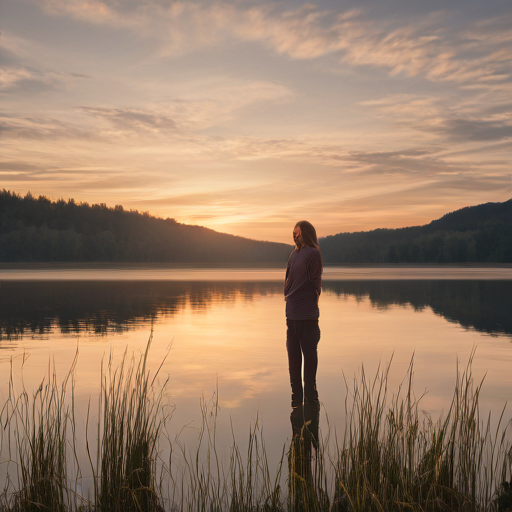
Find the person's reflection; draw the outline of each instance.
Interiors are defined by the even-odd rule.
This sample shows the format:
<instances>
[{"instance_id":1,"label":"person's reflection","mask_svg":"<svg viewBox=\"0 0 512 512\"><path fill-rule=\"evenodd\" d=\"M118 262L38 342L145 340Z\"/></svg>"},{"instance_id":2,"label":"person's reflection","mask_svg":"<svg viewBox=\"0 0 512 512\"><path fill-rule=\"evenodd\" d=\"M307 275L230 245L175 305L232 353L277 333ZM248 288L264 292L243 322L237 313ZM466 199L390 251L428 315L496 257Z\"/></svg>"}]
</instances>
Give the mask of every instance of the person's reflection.
<instances>
[{"instance_id":1,"label":"person's reflection","mask_svg":"<svg viewBox=\"0 0 512 512\"><path fill-rule=\"evenodd\" d=\"M317 451L319 446L319 425L320 407L318 402L293 408L290 418L292 427L292 432L293 436L289 453L289 475L290 495L292 499L292 510L297 511L308 510L318 499L318 494L316 491L315 478L312 467L312 447Z\"/></svg>"}]
</instances>

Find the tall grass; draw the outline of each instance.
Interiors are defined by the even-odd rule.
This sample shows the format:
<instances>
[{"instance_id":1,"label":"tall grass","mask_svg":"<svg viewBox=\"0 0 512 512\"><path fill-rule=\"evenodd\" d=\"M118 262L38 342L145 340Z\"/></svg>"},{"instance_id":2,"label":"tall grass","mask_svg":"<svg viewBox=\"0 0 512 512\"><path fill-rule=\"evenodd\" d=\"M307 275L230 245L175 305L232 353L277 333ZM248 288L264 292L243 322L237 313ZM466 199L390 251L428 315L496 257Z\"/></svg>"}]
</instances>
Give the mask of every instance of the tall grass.
<instances>
[{"instance_id":1,"label":"tall grass","mask_svg":"<svg viewBox=\"0 0 512 512\"><path fill-rule=\"evenodd\" d=\"M7 465L4 490L0 497L1 510L20 512L44 511L61 512L72 510L107 512L163 512L161 495L156 480L157 445L161 429L170 415L164 404L167 380L157 392L155 384L161 365L152 377L147 368L147 359L152 339L151 335L144 353L138 359L125 353L119 365L114 368L112 353L105 368L101 368L101 383L98 404L97 436L93 443L87 436L90 408L87 413L85 446L92 472L94 489L92 501L80 495L78 489L81 472L77 446L74 393L74 378L78 352L63 383L59 386L54 368L50 365L43 381L31 398L24 388L17 396L12 375L9 381L9 395L0 414L3 431L1 447L2 463ZM72 461L72 485L68 464L70 457ZM97 447L95 455L90 452L93 444Z\"/></svg>"},{"instance_id":2,"label":"tall grass","mask_svg":"<svg viewBox=\"0 0 512 512\"><path fill-rule=\"evenodd\" d=\"M491 509L497 488L510 471L511 452L507 440L508 425L502 429L504 408L495 432L491 431L490 414L485 422L480 419L478 401L483 381L475 385L471 372L473 353L465 370L457 375L452 403L446 415L434 423L427 414L420 412L420 399L415 398L412 385L413 368L411 362L404 390L402 385L387 407L387 388L389 366L372 380L367 380L363 370L361 381L354 383L352 404L346 403L348 419L342 446L338 448L334 461L336 472L336 500L341 499L350 504L349 510L359 511L402 510L449 511L454 510L475 511Z\"/></svg>"},{"instance_id":3,"label":"tall grass","mask_svg":"<svg viewBox=\"0 0 512 512\"><path fill-rule=\"evenodd\" d=\"M250 429L247 448L242 450L232 429L232 447L226 460L217 444L217 394L211 403L202 402L202 423L193 449L168 434L167 424L172 414L167 395L167 382L156 385L161 367L153 374L147 369L151 337L144 353L137 358L126 353L118 365L110 358L102 369L97 421L94 425L90 407L87 414L84 439L79 439L75 417L74 378L77 355L66 378L60 385L51 364L40 387L30 396L25 389L17 393L11 376L8 395L0 414L2 429L1 461L6 477L0 497L0 509L7 512L44 511L116 512L161 511L245 512L268 511L320 512L405 511L430 512L453 511L487 511L504 512L512 509L510 426L502 412L495 428L491 428L491 417L481 418L478 404L482 383L475 383L471 373L472 356L463 372L457 372L451 405L444 415L435 421L421 409L421 398L414 395L412 362L402 384L393 394L388 391L389 365L368 379L364 371L350 385L346 383L345 424L337 428L327 426L323 436L318 433L320 410L310 406L294 410L291 418L292 442L284 447L277 467L269 467L263 432L257 420ZM78 455L85 447L93 479L93 496L83 496L79 484L85 463Z\"/></svg>"},{"instance_id":4,"label":"tall grass","mask_svg":"<svg viewBox=\"0 0 512 512\"><path fill-rule=\"evenodd\" d=\"M18 396L14 387L12 373L8 385L9 395L3 407L1 416L4 433L2 437L2 456L9 455L1 462L8 465L16 460L15 476L8 472L2 497L2 508L17 511L30 511L51 510L55 512L63 512L68 509L71 498L68 480L66 448L68 424L74 427L73 408L68 405L65 400L69 379L72 377L78 354L76 353L70 372L62 384L58 385L56 374L49 365L45 379L30 398L24 388ZM11 477L15 478L15 482L11 481Z\"/></svg>"},{"instance_id":5,"label":"tall grass","mask_svg":"<svg viewBox=\"0 0 512 512\"><path fill-rule=\"evenodd\" d=\"M132 358L129 364L126 351L119 367L114 368L111 356L106 371L101 370L102 376L99 405L98 439L99 439L96 469L93 467L94 481L100 483L95 488L95 506L99 512L158 512L163 511L156 484L156 462L158 438L167 416L160 414L167 382L156 392L154 384L161 366L152 378L147 368L147 359L152 339L152 334L144 353L138 361Z\"/></svg>"}]
</instances>

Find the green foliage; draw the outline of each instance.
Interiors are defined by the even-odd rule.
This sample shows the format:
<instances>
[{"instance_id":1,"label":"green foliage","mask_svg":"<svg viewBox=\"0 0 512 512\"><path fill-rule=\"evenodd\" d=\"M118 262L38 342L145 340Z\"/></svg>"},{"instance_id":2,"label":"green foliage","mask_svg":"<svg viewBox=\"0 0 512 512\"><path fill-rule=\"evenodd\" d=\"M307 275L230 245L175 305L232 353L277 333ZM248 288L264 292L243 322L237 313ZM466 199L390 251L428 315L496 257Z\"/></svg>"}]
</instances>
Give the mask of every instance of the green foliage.
<instances>
[{"instance_id":1,"label":"green foliage","mask_svg":"<svg viewBox=\"0 0 512 512\"><path fill-rule=\"evenodd\" d=\"M13 447L19 462L17 468L17 490L11 496L11 504L10 510L14 512L65 512L70 498L68 482L66 445L68 424L74 428L74 417L72 409L66 404L66 390L76 362L75 355L71 371L60 387L58 384L56 376L49 366L46 377L31 398L24 389L17 398L12 379L9 382L9 397L1 412L7 429L9 452Z\"/></svg>"},{"instance_id":2,"label":"green foliage","mask_svg":"<svg viewBox=\"0 0 512 512\"><path fill-rule=\"evenodd\" d=\"M43 510L61 512L65 510L66 478L65 450L66 424L67 410L63 409L58 396L54 395L57 388L52 388L47 385L37 391L35 399L40 395L40 403L45 406L38 411L40 415L38 425L33 421L30 437L19 440L20 455L23 461L21 467L21 488L15 499L14 510L32 511ZM28 418L27 411L24 411L24 421Z\"/></svg>"},{"instance_id":3,"label":"green foliage","mask_svg":"<svg viewBox=\"0 0 512 512\"><path fill-rule=\"evenodd\" d=\"M163 511L157 493L155 480L157 443L160 432L166 418L159 414L166 383L157 394L152 385L156 376L151 379L146 367L148 353L151 343L151 337L144 354L137 362L133 360L128 365L126 352L120 366L114 369L110 359L107 374L102 374L101 403L103 425L100 448L100 467L95 469L100 484L96 489L96 507L99 512L156 512Z\"/></svg>"},{"instance_id":4,"label":"green foliage","mask_svg":"<svg viewBox=\"0 0 512 512\"><path fill-rule=\"evenodd\" d=\"M367 232L343 233L321 239L320 243L325 263L463 263L468 262L491 263L512 263L512 200L502 203L491 203L463 209L449 214L425 226L396 229L379 229Z\"/></svg>"},{"instance_id":5,"label":"green foliage","mask_svg":"<svg viewBox=\"0 0 512 512\"><path fill-rule=\"evenodd\" d=\"M480 419L478 402L482 382L475 386L471 372L472 356L465 371L457 376L452 404L445 417L434 423L426 414L420 412L420 398L416 400L412 385L412 362L405 382L387 405L387 387L389 367L372 379L367 381L363 369L359 383L355 381L351 399L346 401L347 422L344 439L335 458L337 500L341 497L351 505L347 509L355 512L378 511L487 511L493 502L493 493L499 478L506 473L508 448L505 436L490 431L490 416L485 423ZM502 413L497 429L501 428Z\"/></svg>"},{"instance_id":6,"label":"green foliage","mask_svg":"<svg viewBox=\"0 0 512 512\"><path fill-rule=\"evenodd\" d=\"M109 209L104 203L90 206L86 203L77 203L72 199L53 202L43 196L36 199L30 193L23 197L4 189L0 194L0 262L52 262L91 261L100 262L235 263L285 262L292 248L284 244L257 241L216 232L203 227L180 224L171 218L163 219L150 216L147 212L126 211L119 205Z\"/></svg>"}]
</instances>

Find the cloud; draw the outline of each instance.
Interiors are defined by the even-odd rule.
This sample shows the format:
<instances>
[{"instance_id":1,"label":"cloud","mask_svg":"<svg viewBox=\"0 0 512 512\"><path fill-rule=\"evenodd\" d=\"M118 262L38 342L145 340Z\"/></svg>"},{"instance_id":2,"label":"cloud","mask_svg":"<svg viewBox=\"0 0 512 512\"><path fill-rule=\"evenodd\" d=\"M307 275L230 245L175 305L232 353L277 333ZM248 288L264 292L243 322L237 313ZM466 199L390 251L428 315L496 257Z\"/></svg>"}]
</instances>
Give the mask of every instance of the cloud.
<instances>
[{"instance_id":1,"label":"cloud","mask_svg":"<svg viewBox=\"0 0 512 512\"><path fill-rule=\"evenodd\" d=\"M291 90L279 84L262 81L248 81L214 77L196 82L187 82L176 92L179 96L141 107L124 107L82 106L77 108L78 112L107 122L119 135L133 133L152 135L167 135L189 134L227 122L240 116L245 109L266 103L281 103L287 101L294 96Z\"/></svg>"},{"instance_id":2,"label":"cloud","mask_svg":"<svg viewBox=\"0 0 512 512\"><path fill-rule=\"evenodd\" d=\"M493 157L493 164L495 161L496 155L506 155L504 159L501 162L503 168L510 167L510 159L508 155L510 154L511 146L510 142L505 140L506 141L496 142L493 141L479 144L473 144L470 148L465 145L455 145L455 147L443 152L445 157L458 156L463 156L467 157L472 156L474 163L479 162L479 165L485 165L485 161L482 163L484 155L489 154Z\"/></svg>"},{"instance_id":3,"label":"cloud","mask_svg":"<svg viewBox=\"0 0 512 512\"><path fill-rule=\"evenodd\" d=\"M435 13L423 21L411 20L402 20L403 26L388 32L384 26L377 25L364 37L359 39L359 44L351 44L342 60L355 65L369 65L389 68L391 76L403 72L410 76L422 75L432 81L451 81L459 83L471 83L475 81L483 83L510 80L512 56L503 45L503 41L507 39L510 30L503 26L500 19L487 19L487 26L495 31L494 37L483 40L470 39L471 27L463 31L454 30L450 25L450 13L445 13L446 20L441 19L442 13Z\"/></svg>"},{"instance_id":4,"label":"cloud","mask_svg":"<svg viewBox=\"0 0 512 512\"><path fill-rule=\"evenodd\" d=\"M3 30L0 34L0 93L15 95L29 95L55 90L64 90L76 83L85 80L89 80L93 77L83 73L61 71L53 67L55 57L49 58L44 42L20 36ZM52 63L46 67L45 63Z\"/></svg>"},{"instance_id":5,"label":"cloud","mask_svg":"<svg viewBox=\"0 0 512 512\"><path fill-rule=\"evenodd\" d=\"M24 80L32 79L35 74L27 69L21 68L0 68L0 89L3 89L11 87L18 82Z\"/></svg>"},{"instance_id":6,"label":"cloud","mask_svg":"<svg viewBox=\"0 0 512 512\"><path fill-rule=\"evenodd\" d=\"M98 139L93 130L87 129L70 122L44 116L30 116L0 113L0 133L3 139L9 139L49 140L53 141L63 139L89 140Z\"/></svg>"},{"instance_id":7,"label":"cloud","mask_svg":"<svg viewBox=\"0 0 512 512\"><path fill-rule=\"evenodd\" d=\"M278 104L288 102L294 97L294 93L287 87L280 84L259 80L248 80L232 79L224 77L211 77L195 82L187 82L176 91L179 96L161 102L153 108L165 111L170 116L183 128L190 130L199 130L224 123L237 117L246 109L264 104Z\"/></svg>"},{"instance_id":8,"label":"cloud","mask_svg":"<svg viewBox=\"0 0 512 512\"><path fill-rule=\"evenodd\" d=\"M485 19L474 22L466 29L462 33L466 38L468 40L480 43L488 43L500 45L503 43L507 43L512 42L512 13L507 13L497 18Z\"/></svg>"},{"instance_id":9,"label":"cloud","mask_svg":"<svg viewBox=\"0 0 512 512\"><path fill-rule=\"evenodd\" d=\"M458 83L464 83L501 81L510 79L510 55L501 50L494 51L492 46L482 45L479 52L467 53L467 46L460 38L448 36L448 27L441 29L435 24L427 28L410 26L408 22L406 26L387 33L384 28L375 27L363 37L359 37L351 42L342 58L342 62L356 66L363 65L384 68L388 68L391 76L403 73L411 77L421 75L432 81L450 81Z\"/></svg>"},{"instance_id":10,"label":"cloud","mask_svg":"<svg viewBox=\"0 0 512 512\"><path fill-rule=\"evenodd\" d=\"M33 42L27 40L23 38L13 36L2 33L0 36L0 93L19 94L31 94L48 91L79 80L88 79L92 77L79 73L68 73L56 71L49 69L43 70L33 66L23 64L29 62L34 49Z\"/></svg>"},{"instance_id":11,"label":"cloud","mask_svg":"<svg viewBox=\"0 0 512 512\"><path fill-rule=\"evenodd\" d=\"M142 3L126 2L122 4L106 0L46 0L45 7L51 14L70 16L93 24L105 24L119 28L129 28L147 37L157 37L165 43L165 52L172 54L182 54L203 47L229 42L234 38L239 40L263 42L279 53L291 55L295 58L312 58L336 51L345 46L337 35L343 20L352 17L352 12L336 17L337 22L334 27L329 27L324 20L332 14L307 5L295 10L283 11L278 4L240 4L224 2L203 3L199 2L178 1L162 2L151 0Z\"/></svg>"},{"instance_id":12,"label":"cloud","mask_svg":"<svg viewBox=\"0 0 512 512\"><path fill-rule=\"evenodd\" d=\"M105 179L105 171L92 168L83 167L77 168L64 168L57 166L55 160L47 159L48 161L43 164L36 164L26 161L6 161L0 162L0 176L2 181L9 182L18 186L33 183L39 189L43 186L48 185L53 195L55 185L58 184L74 182L72 187L79 188L89 181ZM108 171L109 175L116 173L112 171ZM119 176L117 176L117 187L119 184Z\"/></svg>"},{"instance_id":13,"label":"cloud","mask_svg":"<svg viewBox=\"0 0 512 512\"><path fill-rule=\"evenodd\" d=\"M217 148L225 144L217 139L194 135L193 133L225 122L237 117L246 109L262 103L280 103L294 96L292 91L286 87L279 84L261 81L230 80L219 77L196 83L188 83L184 85L179 98L165 100L145 106L139 107L80 106L75 109L77 113L90 119L84 124L79 117L70 122L67 114L65 120L45 115L31 116L20 114L0 114L0 131L5 137L25 139L80 138L111 141L136 135L150 137L155 145L161 143L157 137L181 136L187 136L187 142ZM3 76L6 86L19 87L20 81L33 75L28 71L0 74L0 90ZM90 78L80 74L76 79ZM101 123L91 124L93 119Z\"/></svg>"},{"instance_id":14,"label":"cloud","mask_svg":"<svg viewBox=\"0 0 512 512\"><path fill-rule=\"evenodd\" d=\"M121 131L147 132L155 134L173 134L179 131L174 120L164 115L139 109L128 109L97 107L79 107L79 111L93 117L106 120L118 130Z\"/></svg>"},{"instance_id":15,"label":"cloud","mask_svg":"<svg viewBox=\"0 0 512 512\"><path fill-rule=\"evenodd\" d=\"M512 55L503 45L511 41L510 26L501 17L477 22L461 30L453 30L454 14L449 12L437 12L414 19L396 17L371 20L366 12L352 10L337 12L307 4L295 9L286 9L278 3L231 3L218 1L206 3L182 1L161 2L156 0L118 3L111 0L46 0L46 7L50 13L69 16L88 22L133 30L143 37L157 39L161 42L163 54L178 55L215 45L228 45L236 41L260 43L272 51L296 59L315 59L339 52L341 64L352 66L370 66L388 70L392 76L404 72L409 76L422 75L432 81L451 81L459 83L509 81L511 76Z\"/></svg>"},{"instance_id":16,"label":"cloud","mask_svg":"<svg viewBox=\"0 0 512 512\"><path fill-rule=\"evenodd\" d=\"M37 171L42 169L42 167L24 162L20 161L4 161L0 163L0 171L5 172L5 171L14 173L27 172Z\"/></svg>"},{"instance_id":17,"label":"cloud","mask_svg":"<svg viewBox=\"0 0 512 512\"><path fill-rule=\"evenodd\" d=\"M406 130L410 133L412 128L419 131L424 131L426 127L434 127L441 123L449 111L447 98L408 93L410 94L393 94L380 98L372 100L367 100L360 103L372 117L384 120L388 125L393 124L402 129ZM451 111L456 110L458 105L451 103Z\"/></svg>"},{"instance_id":18,"label":"cloud","mask_svg":"<svg viewBox=\"0 0 512 512\"><path fill-rule=\"evenodd\" d=\"M223 139L198 135L201 130L228 122L241 116L245 110L263 104L284 103L294 96L289 88L277 83L234 79L222 77L211 77L197 82L187 82L177 88L176 97L140 106L119 107L99 105L77 106L73 117L66 111L55 111L50 117L44 112L37 115L28 115L20 112L0 114L0 133L10 139L58 139L95 140L105 142L119 142L127 138L133 140L134 136L145 137L145 143L150 142L153 148L162 143L162 137L167 142L171 136L189 144L217 150L221 147L234 146ZM30 90L29 83L56 87L59 79L63 82L90 79L88 75L72 73L44 73L26 68L0 69L0 92L20 92Z\"/></svg>"},{"instance_id":19,"label":"cloud","mask_svg":"<svg viewBox=\"0 0 512 512\"><path fill-rule=\"evenodd\" d=\"M7 93L29 93L31 94L41 92L55 88L59 84L55 74L43 73L39 71L24 67L2 67L0 70L0 92Z\"/></svg>"},{"instance_id":20,"label":"cloud","mask_svg":"<svg viewBox=\"0 0 512 512\"><path fill-rule=\"evenodd\" d=\"M115 9L109 6L107 2L100 0L45 0L45 8L52 13L69 16L89 22L101 24L105 23L119 25L123 25L123 17L119 16Z\"/></svg>"},{"instance_id":21,"label":"cloud","mask_svg":"<svg viewBox=\"0 0 512 512\"><path fill-rule=\"evenodd\" d=\"M386 180L395 188L401 189L413 185L419 181L427 181L434 180L451 175L456 175L462 173L469 174L472 170L460 162L451 162L439 156L435 148L423 149L408 149L386 152L352 151L344 160L354 162L353 172L362 177L370 176L381 181ZM401 185L398 180L405 180Z\"/></svg>"},{"instance_id":22,"label":"cloud","mask_svg":"<svg viewBox=\"0 0 512 512\"><path fill-rule=\"evenodd\" d=\"M431 140L430 144L440 144L445 147L447 142L465 143L486 142L495 142L512 138L512 108L509 95L488 92L473 96L461 95L457 98L449 97L432 97L408 94L396 95L390 95L380 99L360 103L371 110L374 116L394 123L401 128L409 131L413 130L436 135L436 139Z\"/></svg>"},{"instance_id":23,"label":"cloud","mask_svg":"<svg viewBox=\"0 0 512 512\"><path fill-rule=\"evenodd\" d=\"M438 131L456 141L495 141L512 138L512 123L474 119L455 118L446 120Z\"/></svg>"},{"instance_id":24,"label":"cloud","mask_svg":"<svg viewBox=\"0 0 512 512\"><path fill-rule=\"evenodd\" d=\"M32 40L22 37L14 33L4 30L0 31L0 62L1 66L14 67L20 66L21 60L28 58L32 55L34 48Z\"/></svg>"}]
</instances>

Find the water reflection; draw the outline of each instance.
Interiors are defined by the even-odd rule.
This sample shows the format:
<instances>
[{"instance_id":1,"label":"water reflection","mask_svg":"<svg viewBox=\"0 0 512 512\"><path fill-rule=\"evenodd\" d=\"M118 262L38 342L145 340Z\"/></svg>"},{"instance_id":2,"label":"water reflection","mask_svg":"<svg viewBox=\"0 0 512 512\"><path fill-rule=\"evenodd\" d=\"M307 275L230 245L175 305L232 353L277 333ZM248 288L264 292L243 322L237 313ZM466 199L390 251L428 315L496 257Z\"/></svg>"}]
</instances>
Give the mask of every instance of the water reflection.
<instances>
[{"instance_id":1,"label":"water reflection","mask_svg":"<svg viewBox=\"0 0 512 512\"><path fill-rule=\"evenodd\" d=\"M0 290L0 339L16 339L26 334L33 335L45 335L57 330L64 334L84 332L99 335L127 331L157 318L172 316L187 308L197 311L208 309L215 303L236 301L252 302L255 296L264 296L282 292L282 287L276 283L238 282L185 282L95 281L91 282L83 281L3 281Z\"/></svg>"},{"instance_id":2,"label":"water reflection","mask_svg":"<svg viewBox=\"0 0 512 512\"><path fill-rule=\"evenodd\" d=\"M392 305L412 306L418 312L429 306L437 314L444 317L447 321L455 322L466 328L489 334L512 334L512 317L510 313L512 306L512 281L473 280L469 281L443 280L401 280L399 281L333 281L324 283L324 290L342 296L353 296L359 299L368 297L374 307L386 308Z\"/></svg>"},{"instance_id":3,"label":"water reflection","mask_svg":"<svg viewBox=\"0 0 512 512\"><path fill-rule=\"evenodd\" d=\"M158 318L172 316L189 307L193 311L204 311L221 302L229 303L239 300L250 303L256 298L282 293L282 284L278 282L248 282L122 281L2 281L0 289L0 339L14 339L27 335L46 335L57 330L63 333L85 333L101 335L129 330ZM386 308L392 305L410 306L419 312L428 307L448 320L483 333L512 335L512 281L412 280L352 281L324 281L323 292L343 296L352 296L358 299L369 298L373 307Z\"/></svg>"},{"instance_id":4,"label":"water reflection","mask_svg":"<svg viewBox=\"0 0 512 512\"><path fill-rule=\"evenodd\" d=\"M294 441L303 440L307 448L307 452L310 456L312 445L316 448L318 447L319 437L319 428L320 406L319 402L308 404L293 408L290 417L292 428L292 437Z\"/></svg>"},{"instance_id":5,"label":"water reflection","mask_svg":"<svg viewBox=\"0 0 512 512\"><path fill-rule=\"evenodd\" d=\"M319 444L319 427L320 407L318 402L293 408L290 418L292 427L292 439L288 456L290 497L292 502L292 509L302 510L301 504L313 505L318 498L315 485L318 474L318 469L313 460L313 448L318 452Z\"/></svg>"}]
</instances>

